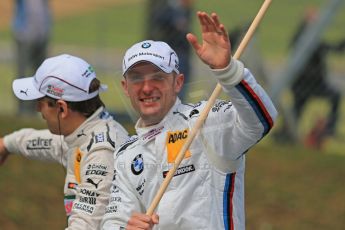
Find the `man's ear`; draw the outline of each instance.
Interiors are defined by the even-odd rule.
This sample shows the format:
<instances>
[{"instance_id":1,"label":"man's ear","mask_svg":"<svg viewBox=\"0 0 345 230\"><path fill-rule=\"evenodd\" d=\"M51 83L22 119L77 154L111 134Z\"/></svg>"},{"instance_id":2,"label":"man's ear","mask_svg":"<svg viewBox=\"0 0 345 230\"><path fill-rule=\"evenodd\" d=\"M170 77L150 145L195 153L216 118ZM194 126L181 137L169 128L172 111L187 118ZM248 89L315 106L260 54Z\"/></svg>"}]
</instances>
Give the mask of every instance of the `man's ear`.
<instances>
[{"instance_id":1,"label":"man's ear","mask_svg":"<svg viewBox=\"0 0 345 230\"><path fill-rule=\"evenodd\" d=\"M129 97L128 88L126 79L122 79L121 82L122 87L124 91L125 95Z\"/></svg>"},{"instance_id":2,"label":"man's ear","mask_svg":"<svg viewBox=\"0 0 345 230\"><path fill-rule=\"evenodd\" d=\"M57 100L56 105L57 111L59 115L63 118L65 118L67 116L68 112L68 106L66 102L62 100Z\"/></svg>"},{"instance_id":3,"label":"man's ear","mask_svg":"<svg viewBox=\"0 0 345 230\"><path fill-rule=\"evenodd\" d=\"M184 82L184 75L182 74L177 74L175 78L175 87L174 85L175 93L177 93L178 94L182 89Z\"/></svg>"}]
</instances>

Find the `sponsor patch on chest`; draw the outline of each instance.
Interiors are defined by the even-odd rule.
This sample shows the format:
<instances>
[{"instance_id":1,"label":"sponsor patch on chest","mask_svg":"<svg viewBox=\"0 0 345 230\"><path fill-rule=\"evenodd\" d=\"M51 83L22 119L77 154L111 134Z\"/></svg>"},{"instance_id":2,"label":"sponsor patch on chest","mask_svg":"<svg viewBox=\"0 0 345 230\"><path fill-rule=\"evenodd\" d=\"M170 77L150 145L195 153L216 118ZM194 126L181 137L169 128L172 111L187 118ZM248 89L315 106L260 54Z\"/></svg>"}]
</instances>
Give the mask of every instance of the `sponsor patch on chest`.
<instances>
[{"instance_id":1,"label":"sponsor patch on chest","mask_svg":"<svg viewBox=\"0 0 345 230\"><path fill-rule=\"evenodd\" d=\"M189 165L181 167L176 170L174 174L174 177L177 176L191 172L195 171L195 168L193 164L191 165ZM163 178L165 178L169 172L170 171L163 171Z\"/></svg>"},{"instance_id":2,"label":"sponsor patch on chest","mask_svg":"<svg viewBox=\"0 0 345 230\"><path fill-rule=\"evenodd\" d=\"M176 158L178 154L185 142L188 136L188 129L186 129L184 130L168 132L167 133L167 138L166 142L167 150L167 157L168 163L174 163ZM191 153L188 149L185 154L184 158L189 158L191 155Z\"/></svg>"},{"instance_id":3,"label":"sponsor patch on chest","mask_svg":"<svg viewBox=\"0 0 345 230\"><path fill-rule=\"evenodd\" d=\"M74 154L75 154L74 165L74 173L76 181L79 183L81 182L80 173L80 166L83 155L83 154L79 148L77 148Z\"/></svg>"},{"instance_id":4,"label":"sponsor patch on chest","mask_svg":"<svg viewBox=\"0 0 345 230\"><path fill-rule=\"evenodd\" d=\"M70 216L72 209L74 199L75 201L76 196L74 195L65 195L64 198L64 205L66 213L67 218L69 216Z\"/></svg>"}]
</instances>

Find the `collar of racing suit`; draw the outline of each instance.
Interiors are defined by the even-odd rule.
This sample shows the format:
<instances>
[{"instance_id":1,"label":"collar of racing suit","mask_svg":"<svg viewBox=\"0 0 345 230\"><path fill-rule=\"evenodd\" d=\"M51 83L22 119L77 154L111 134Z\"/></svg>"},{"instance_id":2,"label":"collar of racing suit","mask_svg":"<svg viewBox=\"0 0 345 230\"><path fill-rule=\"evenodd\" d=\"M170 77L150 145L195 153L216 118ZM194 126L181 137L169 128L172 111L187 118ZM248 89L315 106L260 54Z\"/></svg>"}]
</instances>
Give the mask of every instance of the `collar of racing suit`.
<instances>
[{"instance_id":1,"label":"collar of racing suit","mask_svg":"<svg viewBox=\"0 0 345 230\"><path fill-rule=\"evenodd\" d=\"M173 113L176 109L181 103L181 99L177 98L174 105L172 107L161 122L155 125L150 126L146 127L141 127L141 121L140 117L135 126L135 128L136 132L139 138L140 139L141 139L145 142L152 137L158 134L162 131L164 127L167 128L168 128L170 122L169 121L172 117Z\"/></svg>"},{"instance_id":2,"label":"collar of racing suit","mask_svg":"<svg viewBox=\"0 0 345 230\"><path fill-rule=\"evenodd\" d=\"M86 136L88 135L88 131L94 126L94 121L96 121L98 120L100 115L105 109L103 106L98 109L87 119L73 132L69 135L63 138L69 147L73 147L78 146L84 143L84 142L83 138L79 138L80 136L80 134L82 134Z\"/></svg>"}]
</instances>

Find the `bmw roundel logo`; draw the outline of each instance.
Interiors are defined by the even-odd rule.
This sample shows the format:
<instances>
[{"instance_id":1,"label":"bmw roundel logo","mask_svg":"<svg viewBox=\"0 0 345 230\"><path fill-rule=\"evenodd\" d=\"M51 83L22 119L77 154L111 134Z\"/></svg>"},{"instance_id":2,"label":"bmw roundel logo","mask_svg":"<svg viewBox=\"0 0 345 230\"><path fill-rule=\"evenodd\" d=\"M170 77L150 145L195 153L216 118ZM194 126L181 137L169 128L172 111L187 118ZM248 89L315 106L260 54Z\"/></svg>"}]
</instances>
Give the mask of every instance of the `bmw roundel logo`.
<instances>
[{"instance_id":1,"label":"bmw roundel logo","mask_svg":"<svg viewBox=\"0 0 345 230\"><path fill-rule=\"evenodd\" d=\"M150 43L146 42L142 44L142 48L146 48L145 49L150 47L152 45Z\"/></svg>"},{"instance_id":2,"label":"bmw roundel logo","mask_svg":"<svg viewBox=\"0 0 345 230\"><path fill-rule=\"evenodd\" d=\"M143 158L142 154L140 154L136 156L133 160L131 164L131 170L133 174L138 175L143 172L144 168L144 165Z\"/></svg>"}]
</instances>

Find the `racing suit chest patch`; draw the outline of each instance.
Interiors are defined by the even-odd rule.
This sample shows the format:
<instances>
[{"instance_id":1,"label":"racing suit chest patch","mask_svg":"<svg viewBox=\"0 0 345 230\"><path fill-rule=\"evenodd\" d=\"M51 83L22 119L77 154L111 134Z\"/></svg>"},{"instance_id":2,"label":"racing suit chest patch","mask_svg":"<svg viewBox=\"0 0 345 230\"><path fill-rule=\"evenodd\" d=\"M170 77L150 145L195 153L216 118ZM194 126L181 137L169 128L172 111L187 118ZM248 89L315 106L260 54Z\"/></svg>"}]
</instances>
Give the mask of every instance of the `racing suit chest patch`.
<instances>
[{"instance_id":1,"label":"racing suit chest patch","mask_svg":"<svg viewBox=\"0 0 345 230\"><path fill-rule=\"evenodd\" d=\"M81 161L83 154L79 148L77 148L75 152L74 166L74 170L75 178L78 184L80 184L81 180L80 173L80 167Z\"/></svg>"},{"instance_id":2,"label":"racing suit chest patch","mask_svg":"<svg viewBox=\"0 0 345 230\"><path fill-rule=\"evenodd\" d=\"M188 129L184 129L186 130L183 130L167 132L166 147L167 145L167 157L168 163L174 163L176 158L178 154L185 142L188 136ZM191 155L191 153L188 149L185 154L184 158L189 158Z\"/></svg>"},{"instance_id":3,"label":"racing suit chest patch","mask_svg":"<svg viewBox=\"0 0 345 230\"><path fill-rule=\"evenodd\" d=\"M71 215L73 203L76 197L75 195L68 195L64 196L64 204L67 218L68 217Z\"/></svg>"}]
</instances>

